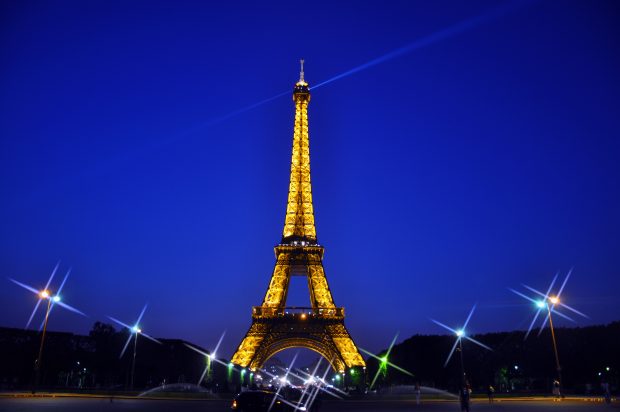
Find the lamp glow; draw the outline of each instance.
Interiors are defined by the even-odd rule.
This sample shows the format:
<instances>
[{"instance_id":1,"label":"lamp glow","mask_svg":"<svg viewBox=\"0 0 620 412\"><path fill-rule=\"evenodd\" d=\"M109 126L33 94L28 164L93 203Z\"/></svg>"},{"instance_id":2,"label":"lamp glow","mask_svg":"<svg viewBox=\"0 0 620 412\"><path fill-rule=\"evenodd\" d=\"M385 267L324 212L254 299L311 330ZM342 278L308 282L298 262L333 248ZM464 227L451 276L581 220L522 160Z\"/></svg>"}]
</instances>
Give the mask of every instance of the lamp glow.
<instances>
[{"instance_id":1,"label":"lamp glow","mask_svg":"<svg viewBox=\"0 0 620 412\"><path fill-rule=\"evenodd\" d=\"M560 297L571 275L573 269L571 268L564 279L559 289L555 295L549 295L553 288L558 277L559 273L554 276L546 292L544 293L524 284L521 285L529 291L534 293L540 297L535 299L516 290L509 288L512 292L535 304L538 308L523 339L527 339L540 314L546 309L547 314L544 318L539 330L538 335L540 336L546 324L549 323L549 328L553 346L557 375L557 389L556 400L560 400L560 389L562 385L562 377L556 339L553 322L553 315L556 315L572 322L575 322L572 318L558 311L559 307L566 309L583 317L588 318L588 316L571 307L560 301ZM556 391L554 386L554 393Z\"/></svg>"},{"instance_id":2,"label":"lamp glow","mask_svg":"<svg viewBox=\"0 0 620 412\"><path fill-rule=\"evenodd\" d=\"M42 330L39 352L34 365L34 378L32 388L32 394L35 394L39 380L47 325L50 314L56 303L63 308L84 316L84 313L64 303L60 302L60 294L71 271L71 269L68 270L58 288L54 297L48 289L49 288L56 273L59 267L60 263L59 261L54 268L46 284L43 289L39 290L28 285L11 278L8 278L10 281L36 295L38 298L33 310L26 324L26 329L29 327L33 319L43 300L48 299L46 307L45 315L41 323L40 330Z\"/></svg>"},{"instance_id":3,"label":"lamp glow","mask_svg":"<svg viewBox=\"0 0 620 412\"><path fill-rule=\"evenodd\" d=\"M449 331L454 334L457 338L454 343L448 355L444 364L444 367L446 367L451 358L458 346L461 359L461 372L463 379L463 383L465 383L465 371L463 365L463 352L462 347L463 339L467 340L475 344L488 350L493 351L490 347L482 343L470 336L466 335L465 331L469 323L476 308L475 304L470 311L465 321L462 325L460 329L454 329L434 319L429 319L434 323Z\"/></svg>"}]
</instances>

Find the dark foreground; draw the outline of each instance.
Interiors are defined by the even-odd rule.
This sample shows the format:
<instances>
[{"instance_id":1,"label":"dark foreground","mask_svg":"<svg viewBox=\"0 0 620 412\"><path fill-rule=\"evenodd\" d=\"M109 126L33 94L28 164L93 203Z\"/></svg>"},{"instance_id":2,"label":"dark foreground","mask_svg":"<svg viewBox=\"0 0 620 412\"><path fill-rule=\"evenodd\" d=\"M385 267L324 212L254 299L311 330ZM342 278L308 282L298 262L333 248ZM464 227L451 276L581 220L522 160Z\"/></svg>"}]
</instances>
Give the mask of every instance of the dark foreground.
<instances>
[{"instance_id":1,"label":"dark foreground","mask_svg":"<svg viewBox=\"0 0 620 412\"><path fill-rule=\"evenodd\" d=\"M199 411L203 412L212 411L229 411L230 402L215 400L158 400L136 399L114 399L111 403L109 398L85 398L71 397L53 398L49 397L35 398L6 398L0 398L0 411L58 411L75 412L79 411L96 412L129 411L135 412L144 411L154 412L175 411ZM324 402L320 412L365 411L370 412L393 411L432 411L441 412L445 411L456 412L460 411L458 403L453 401L423 401L421 405L417 405L411 400L357 400ZM480 401L473 402L471 410L475 412L480 411L516 412L523 411L541 411L584 412L589 411L620 410L620 402L609 405L599 402L588 402L572 400L565 400L559 403L555 403L549 400L535 400L519 401L511 400L490 404Z\"/></svg>"}]
</instances>

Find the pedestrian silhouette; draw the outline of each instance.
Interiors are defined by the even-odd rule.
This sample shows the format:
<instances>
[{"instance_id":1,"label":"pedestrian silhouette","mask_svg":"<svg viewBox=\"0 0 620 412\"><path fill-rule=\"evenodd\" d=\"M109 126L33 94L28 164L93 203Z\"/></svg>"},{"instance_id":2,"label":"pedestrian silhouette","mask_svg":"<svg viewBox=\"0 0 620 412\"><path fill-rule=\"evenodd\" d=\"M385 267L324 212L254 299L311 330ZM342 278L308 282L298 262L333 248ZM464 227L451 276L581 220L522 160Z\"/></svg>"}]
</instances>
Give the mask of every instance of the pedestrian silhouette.
<instances>
[{"instance_id":1,"label":"pedestrian silhouette","mask_svg":"<svg viewBox=\"0 0 620 412\"><path fill-rule=\"evenodd\" d=\"M487 391L487 392L489 403L493 403L494 399L494 394L495 390L493 386L491 385L489 385Z\"/></svg>"},{"instance_id":2,"label":"pedestrian silhouette","mask_svg":"<svg viewBox=\"0 0 620 412\"><path fill-rule=\"evenodd\" d=\"M552 392L554 397L554 401L560 401L561 399L560 387L560 383L558 380L554 380L553 384L553 388Z\"/></svg>"},{"instance_id":3,"label":"pedestrian silhouette","mask_svg":"<svg viewBox=\"0 0 620 412\"><path fill-rule=\"evenodd\" d=\"M419 405L420 403L421 394L421 390L419 382L416 382L415 386L416 404Z\"/></svg>"},{"instance_id":4,"label":"pedestrian silhouette","mask_svg":"<svg viewBox=\"0 0 620 412\"><path fill-rule=\"evenodd\" d=\"M469 385L470 384L466 382L461 388L459 395L461 410L462 411L469 412L470 410L470 400L471 390Z\"/></svg>"}]
</instances>

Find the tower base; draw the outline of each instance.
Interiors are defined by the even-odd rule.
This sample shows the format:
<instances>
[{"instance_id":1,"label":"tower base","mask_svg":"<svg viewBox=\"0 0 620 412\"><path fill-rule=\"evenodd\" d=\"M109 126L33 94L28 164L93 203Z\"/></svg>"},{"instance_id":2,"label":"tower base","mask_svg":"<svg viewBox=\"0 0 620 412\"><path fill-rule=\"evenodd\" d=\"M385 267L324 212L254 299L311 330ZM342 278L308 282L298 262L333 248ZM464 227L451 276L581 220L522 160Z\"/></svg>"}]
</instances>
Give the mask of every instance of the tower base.
<instances>
[{"instance_id":1,"label":"tower base","mask_svg":"<svg viewBox=\"0 0 620 412\"><path fill-rule=\"evenodd\" d=\"M364 367L365 363L352 340L344 324L344 313L343 308L287 308L275 311L271 308L255 307L252 324L233 357L231 363L254 370L260 369L268 359L277 353L286 349L298 347L305 348L315 351L329 361L334 370L343 373L347 368L358 367Z\"/></svg>"}]
</instances>

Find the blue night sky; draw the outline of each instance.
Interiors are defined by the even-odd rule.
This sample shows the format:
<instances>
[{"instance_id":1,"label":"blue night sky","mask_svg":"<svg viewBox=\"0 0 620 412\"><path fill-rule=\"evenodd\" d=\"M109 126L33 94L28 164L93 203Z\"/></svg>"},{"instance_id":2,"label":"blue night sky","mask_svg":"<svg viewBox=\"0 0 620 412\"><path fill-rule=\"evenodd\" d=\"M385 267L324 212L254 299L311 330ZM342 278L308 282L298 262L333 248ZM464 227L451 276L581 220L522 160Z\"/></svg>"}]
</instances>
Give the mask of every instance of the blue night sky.
<instances>
[{"instance_id":1,"label":"blue night sky","mask_svg":"<svg viewBox=\"0 0 620 412\"><path fill-rule=\"evenodd\" d=\"M65 301L89 314L86 319L64 310L54 310L49 328L86 334L94 322L110 315L130 322L149 301L142 327L153 336L185 339L208 348L214 346L223 330L227 331L222 355L230 356L251 323L251 306L261 304L274 265L273 247L281 238L288 186L294 110L291 93L299 71L298 58L306 58L306 79L312 87L357 67L363 69L313 89L309 111L313 192L319 242L326 247L324 266L337 305L346 307L349 331L360 346L374 351L386 347L397 330L402 339L416 333L444 333L429 317L458 326L476 301L479 306L470 325L473 332L527 329L533 307L507 289L525 283L544 290L558 270L562 276L575 267L562 298L591 317L576 325L607 323L620 318L620 24L620 4L615 1L532 1L522 2L468 1L294 2L12 1L0 3L0 326L23 327L37 298L9 281L8 276L41 288L58 260L62 262L54 286L69 267L74 268L63 293ZM294 278L288 304L299 306L310 304L302 280ZM248 110L239 110L281 94ZM572 325L558 317L558 325Z\"/></svg>"}]
</instances>

